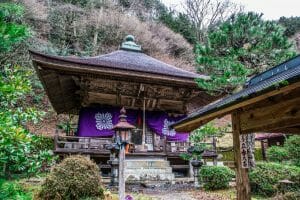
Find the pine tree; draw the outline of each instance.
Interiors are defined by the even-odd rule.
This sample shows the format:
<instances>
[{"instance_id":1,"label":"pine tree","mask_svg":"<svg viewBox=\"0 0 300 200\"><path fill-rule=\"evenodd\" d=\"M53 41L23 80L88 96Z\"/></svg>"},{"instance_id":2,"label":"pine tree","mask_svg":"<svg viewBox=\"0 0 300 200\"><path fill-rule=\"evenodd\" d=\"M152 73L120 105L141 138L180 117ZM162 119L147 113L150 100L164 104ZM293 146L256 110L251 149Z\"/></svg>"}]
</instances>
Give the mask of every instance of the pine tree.
<instances>
[{"instance_id":1,"label":"pine tree","mask_svg":"<svg viewBox=\"0 0 300 200\"><path fill-rule=\"evenodd\" d=\"M204 73L210 76L211 80L196 80L201 88L208 89L215 93L229 93L238 86L245 83L248 78L288 59L294 56L295 52L291 49L292 45L284 34L284 29L279 25L274 22L264 21L261 14L249 12L250 13L241 13L233 16L213 30L209 32L207 44L199 44L196 48L196 61L199 65L199 72Z\"/></svg>"}]
</instances>

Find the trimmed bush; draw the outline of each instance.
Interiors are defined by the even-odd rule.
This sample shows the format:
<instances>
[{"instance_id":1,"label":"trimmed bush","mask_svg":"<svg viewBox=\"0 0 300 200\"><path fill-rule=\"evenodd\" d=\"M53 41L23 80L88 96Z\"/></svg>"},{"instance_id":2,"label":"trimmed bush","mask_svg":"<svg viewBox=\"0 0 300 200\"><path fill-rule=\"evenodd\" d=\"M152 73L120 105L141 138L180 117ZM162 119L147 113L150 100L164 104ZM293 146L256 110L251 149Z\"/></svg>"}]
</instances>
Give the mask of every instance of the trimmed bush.
<instances>
[{"instance_id":1,"label":"trimmed bush","mask_svg":"<svg viewBox=\"0 0 300 200\"><path fill-rule=\"evenodd\" d=\"M249 174L251 189L252 193L264 196L272 196L276 194L277 192L277 187L278 181L282 180L287 179L294 182L295 184L293 185L294 189L300 189L300 169L299 167L280 164L278 163L257 163L256 167L252 170Z\"/></svg>"},{"instance_id":2,"label":"trimmed bush","mask_svg":"<svg viewBox=\"0 0 300 200\"><path fill-rule=\"evenodd\" d=\"M82 156L70 156L62 161L61 163L53 167L50 174L46 178L44 182L41 187L41 189L37 196L37 199L50 200L62 200L60 199L69 200L76 200L84 198L103 197L103 190L101 184L101 179L99 173L99 169L97 165L89 159Z\"/></svg>"},{"instance_id":3,"label":"trimmed bush","mask_svg":"<svg viewBox=\"0 0 300 200\"><path fill-rule=\"evenodd\" d=\"M229 187L229 183L232 179L234 176L234 171L233 171L229 168L225 166L203 166L200 170L200 178L204 183L204 188L208 190L211 190L224 189Z\"/></svg>"},{"instance_id":4,"label":"trimmed bush","mask_svg":"<svg viewBox=\"0 0 300 200\"><path fill-rule=\"evenodd\" d=\"M293 135L295 136L290 136L286 141L285 145L284 145L288 152L290 160L296 165L300 167L300 136L298 135Z\"/></svg>"},{"instance_id":5,"label":"trimmed bush","mask_svg":"<svg viewBox=\"0 0 300 200\"><path fill-rule=\"evenodd\" d=\"M272 147L268 148L266 154L267 152L267 158L269 161L276 162L281 162L288 159L288 152L284 147L276 146L270 146Z\"/></svg>"}]
</instances>

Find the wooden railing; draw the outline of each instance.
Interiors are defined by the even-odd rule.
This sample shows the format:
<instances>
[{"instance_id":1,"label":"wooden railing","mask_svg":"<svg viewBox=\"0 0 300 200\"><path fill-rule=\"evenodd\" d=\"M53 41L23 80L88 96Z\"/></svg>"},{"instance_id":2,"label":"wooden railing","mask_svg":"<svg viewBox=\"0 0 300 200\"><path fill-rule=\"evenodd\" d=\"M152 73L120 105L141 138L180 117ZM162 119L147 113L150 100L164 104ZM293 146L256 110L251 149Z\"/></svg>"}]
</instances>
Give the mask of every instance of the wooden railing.
<instances>
[{"instance_id":1,"label":"wooden railing","mask_svg":"<svg viewBox=\"0 0 300 200\"><path fill-rule=\"evenodd\" d=\"M56 135L54 140L55 146L55 152L68 153L109 153L109 152L106 147L113 142L111 138L102 138L86 137L66 136L62 136ZM162 142L162 143L161 147L152 151L148 150L144 151L140 151L137 147L132 153L149 152L161 153L170 154L182 153L187 151L187 149L190 145L190 143L186 142L172 142L168 141L166 142Z\"/></svg>"},{"instance_id":2,"label":"wooden railing","mask_svg":"<svg viewBox=\"0 0 300 200\"><path fill-rule=\"evenodd\" d=\"M99 138L85 137L65 136L60 136L56 135L54 140L55 146L55 151L58 152L67 152L65 153L72 152L93 153L93 152L97 153L102 153L109 152L106 147L108 145L112 143L112 139L110 138Z\"/></svg>"},{"instance_id":3,"label":"wooden railing","mask_svg":"<svg viewBox=\"0 0 300 200\"><path fill-rule=\"evenodd\" d=\"M165 149L166 153L183 153L188 151L186 150L190 147L190 143L188 142L174 142L168 141L167 140Z\"/></svg>"}]
</instances>

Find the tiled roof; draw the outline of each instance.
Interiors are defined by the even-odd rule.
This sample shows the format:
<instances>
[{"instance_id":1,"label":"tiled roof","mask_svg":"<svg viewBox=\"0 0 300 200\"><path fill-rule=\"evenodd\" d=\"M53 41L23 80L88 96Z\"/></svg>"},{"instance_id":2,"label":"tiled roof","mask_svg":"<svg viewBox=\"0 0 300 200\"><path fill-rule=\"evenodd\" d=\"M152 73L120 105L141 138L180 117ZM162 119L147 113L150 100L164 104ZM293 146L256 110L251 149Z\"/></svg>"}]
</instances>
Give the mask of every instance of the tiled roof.
<instances>
[{"instance_id":1,"label":"tiled roof","mask_svg":"<svg viewBox=\"0 0 300 200\"><path fill-rule=\"evenodd\" d=\"M273 138L284 137L284 134L280 133L256 133L255 136L255 140L261 140Z\"/></svg>"},{"instance_id":2,"label":"tiled roof","mask_svg":"<svg viewBox=\"0 0 300 200\"><path fill-rule=\"evenodd\" d=\"M259 81L250 81L251 84L248 85L248 87L232 95L226 97L222 99L216 101L208 105L203 107L187 116L187 117L171 125L172 127L176 125L181 124L186 122L223 109L233 105L263 94L266 92L300 80L300 54L298 56L272 68L267 72L269 72L285 64L287 65L292 62L293 67L286 67L286 69L270 76L265 76ZM257 80L260 75L266 75L263 73L253 78L253 79Z\"/></svg>"},{"instance_id":3,"label":"tiled roof","mask_svg":"<svg viewBox=\"0 0 300 200\"><path fill-rule=\"evenodd\" d=\"M79 64L85 65L89 65L101 67L107 67L113 70L117 69L126 70L149 73L154 74L158 74L176 77L188 78L189 79L201 78L205 79L209 78L209 77L180 69L174 66L165 63L149 56L143 53L123 50L118 50L111 53L94 57L73 57L53 56L44 54L37 52L31 51L35 54L38 54L48 58L57 60Z\"/></svg>"}]
</instances>

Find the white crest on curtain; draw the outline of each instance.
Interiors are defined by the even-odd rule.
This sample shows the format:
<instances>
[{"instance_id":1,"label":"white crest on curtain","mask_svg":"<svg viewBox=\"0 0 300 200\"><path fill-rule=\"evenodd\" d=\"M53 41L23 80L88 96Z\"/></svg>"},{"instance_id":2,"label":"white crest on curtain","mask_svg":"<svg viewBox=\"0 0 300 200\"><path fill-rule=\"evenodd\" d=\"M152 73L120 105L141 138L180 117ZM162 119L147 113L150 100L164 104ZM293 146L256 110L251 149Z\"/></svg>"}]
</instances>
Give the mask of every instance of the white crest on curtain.
<instances>
[{"instance_id":1,"label":"white crest on curtain","mask_svg":"<svg viewBox=\"0 0 300 200\"><path fill-rule=\"evenodd\" d=\"M166 118L164 121L164 125L162 131L163 135L170 136L174 136L176 135L176 131L173 129L170 130L169 127L170 124L174 123L174 121L168 121Z\"/></svg>"},{"instance_id":2,"label":"white crest on curtain","mask_svg":"<svg viewBox=\"0 0 300 200\"><path fill-rule=\"evenodd\" d=\"M105 113L99 113L99 112L95 114L96 123L96 127L98 130L111 129L113 128L112 118L112 114L107 112Z\"/></svg>"}]
</instances>

